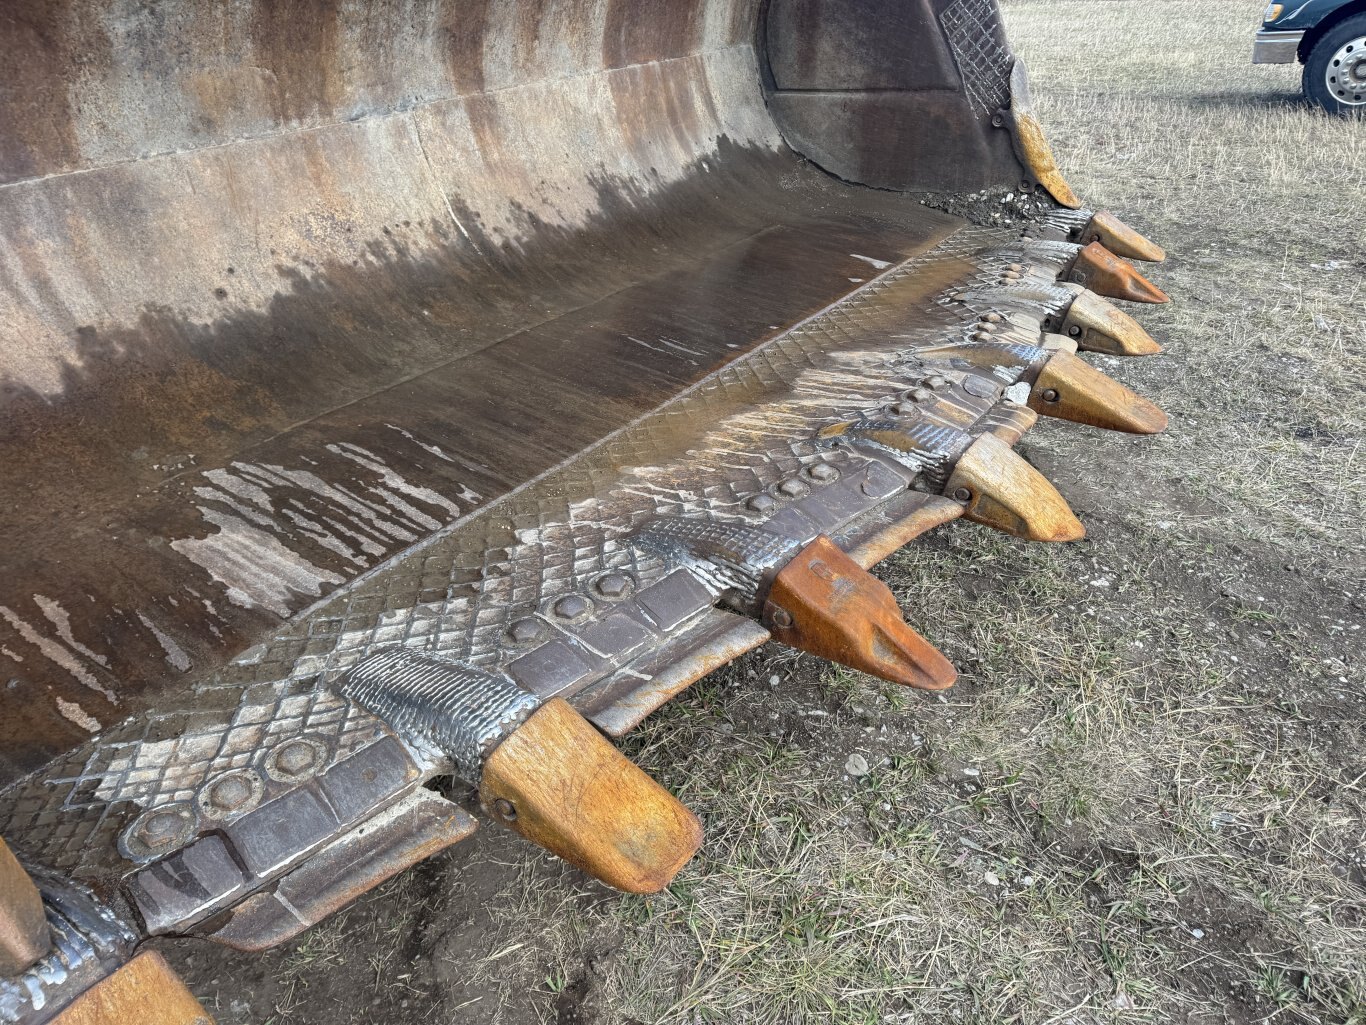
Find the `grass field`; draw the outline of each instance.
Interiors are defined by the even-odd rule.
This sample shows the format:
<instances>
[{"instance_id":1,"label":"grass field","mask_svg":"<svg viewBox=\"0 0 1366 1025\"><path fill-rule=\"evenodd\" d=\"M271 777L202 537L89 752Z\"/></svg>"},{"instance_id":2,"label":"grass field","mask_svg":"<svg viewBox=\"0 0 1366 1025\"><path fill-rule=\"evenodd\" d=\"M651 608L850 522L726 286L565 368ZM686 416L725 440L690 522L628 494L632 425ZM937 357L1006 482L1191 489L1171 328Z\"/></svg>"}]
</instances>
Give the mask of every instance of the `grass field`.
<instances>
[{"instance_id":1,"label":"grass field","mask_svg":"<svg viewBox=\"0 0 1366 1025\"><path fill-rule=\"evenodd\" d=\"M669 891L651 900L614 896L505 836L422 866L263 963L268 976L246 1001L241 981L262 962L189 950L176 953L223 1021L346 1022L937 1023L1366 1022L1366 679L1364 675L1366 286L1366 125L1326 118L1298 99L1298 68L1248 64L1261 0L1015 0L1005 5L1013 42L1032 67L1037 105L1073 184L1092 205L1113 207L1172 254L1152 275L1175 303L1141 312L1166 355L1105 366L1172 414L1171 431L1153 442L1045 422L1023 448L1072 501L1091 532L1084 544L1032 547L963 523L907 548L881 570L914 620L962 669L962 684L943 699L908 695L847 672L766 648L698 686L629 741L630 752L705 818L710 842ZM864 776L844 771L854 753L871 766Z\"/></svg>"}]
</instances>

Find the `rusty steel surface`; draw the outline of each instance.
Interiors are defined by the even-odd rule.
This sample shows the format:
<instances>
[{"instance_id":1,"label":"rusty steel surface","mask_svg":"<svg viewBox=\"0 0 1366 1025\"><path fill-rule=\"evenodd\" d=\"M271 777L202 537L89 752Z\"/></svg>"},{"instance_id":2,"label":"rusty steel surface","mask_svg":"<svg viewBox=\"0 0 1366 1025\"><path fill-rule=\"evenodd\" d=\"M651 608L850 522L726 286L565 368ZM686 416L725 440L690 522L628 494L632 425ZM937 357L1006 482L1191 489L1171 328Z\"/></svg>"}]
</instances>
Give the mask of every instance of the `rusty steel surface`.
<instances>
[{"instance_id":1,"label":"rusty steel surface","mask_svg":"<svg viewBox=\"0 0 1366 1025\"><path fill-rule=\"evenodd\" d=\"M846 581L925 530L961 516L1048 540L1079 535L1066 503L1010 449L1042 413L1123 430L1160 430L1161 413L1071 355L1078 349L1144 351L1142 329L1068 279L1092 233L1124 256L1155 249L1108 214L1053 209L1043 191L1071 201L1041 136L993 0L400 0L391 4L178 0L159 6L15 0L0 29L0 266L0 831L35 870L58 945L15 986L0 979L0 1022L36 1020L25 993L68 1002L33 973L67 962L84 988L128 954L133 936L194 934L247 950L282 942L404 867L471 834L476 819L425 785L439 774L487 785L491 819L519 829L502 804L530 801L523 834L630 890L661 887L697 845L689 816L644 784L575 810L555 794L576 782L573 750L615 754L589 725L618 736L711 669L803 622L790 640L928 686L947 686L953 671L901 621L884 589L860 592L872 619L840 621L838 580L779 626L764 609L784 595L819 537ZM977 227L899 190L952 193L991 188L1037 193L1040 217L1011 229ZM72 886L114 939L94 944L69 925ZM630 846L651 804L675 824L657 850Z\"/></svg>"}]
</instances>

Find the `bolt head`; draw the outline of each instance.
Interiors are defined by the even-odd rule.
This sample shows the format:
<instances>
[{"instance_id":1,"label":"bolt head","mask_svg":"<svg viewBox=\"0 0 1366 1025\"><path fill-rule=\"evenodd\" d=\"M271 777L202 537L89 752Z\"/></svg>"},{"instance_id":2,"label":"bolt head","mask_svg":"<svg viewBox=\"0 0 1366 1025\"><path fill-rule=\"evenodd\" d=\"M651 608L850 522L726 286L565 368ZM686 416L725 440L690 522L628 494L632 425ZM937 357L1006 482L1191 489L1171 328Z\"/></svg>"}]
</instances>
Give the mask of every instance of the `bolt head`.
<instances>
[{"instance_id":1,"label":"bolt head","mask_svg":"<svg viewBox=\"0 0 1366 1025\"><path fill-rule=\"evenodd\" d=\"M163 851L183 843L191 834L195 821L195 816L188 806L181 804L174 804L155 809L144 816L133 826L128 836L130 841L149 851ZM142 853L134 850L133 854Z\"/></svg>"},{"instance_id":2,"label":"bolt head","mask_svg":"<svg viewBox=\"0 0 1366 1025\"><path fill-rule=\"evenodd\" d=\"M181 814L173 811L162 811L154 814L142 823L138 837L149 847L165 846L173 841L183 828L184 820Z\"/></svg>"},{"instance_id":3,"label":"bolt head","mask_svg":"<svg viewBox=\"0 0 1366 1025\"><path fill-rule=\"evenodd\" d=\"M756 512L765 513L769 512L776 508L777 502L771 495L765 494L759 494L750 498L747 503L748 508Z\"/></svg>"},{"instance_id":4,"label":"bolt head","mask_svg":"<svg viewBox=\"0 0 1366 1025\"><path fill-rule=\"evenodd\" d=\"M779 608L773 613L772 620L774 625L782 629L789 629L793 624L793 618L787 610Z\"/></svg>"},{"instance_id":5,"label":"bolt head","mask_svg":"<svg viewBox=\"0 0 1366 1025\"><path fill-rule=\"evenodd\" d=\"M1042 392L1042 397L1046 402L1053 403L1059 401L1060 395L1058 391L1054 389L1047 389Z\"/></svg>"},{"instance_id":6,"label":"bolt head","mask_svg":"<svg viewBox=\"0 0 1366 1025\"><path fill-rule=\"evenodd\" d=\"M283 745L277 751L274 764L281 773L290 776L302 776L314 769L318 761L318 750L306 740L294 740Z\"/></svg>"},{"instance_id":7,"label":"bolt head","mask_svg":"<svg viewBox=\"0 0 1366 1025\"><path fill-rule=\"evenodd\" d=\"M565 596L554 603L553 610L556 616L568 620L575 620L585 615L590 609L590 604L586 598L578 594Z\"/></svg>"},{"instance_id":8,"label":"bolt head","mask_svg":"<svg viewBox=\"0 0 1366 1025\"><path fill-rule=\"evenodd\" d=\"M1069 336L1076 338L1081 336L1082 330L1080 326L1074 325L1068 331Z\"/></svg>"},{"instance_id":9,"label":"bolt head","mask_svg":"<svg viewBox=\"0 0 1366 1025\"><path fill-rule=\"evenodd\" d=\"M1024 269L1023 265L1017 262L1008 265L1008 270L1015 272L1022 272Z\"/></svg>"},{"instance_id":10,"label":"bolt head","mask_svg":"<svg viewBox=\"0 0 1366 1025\"><path fill-rule=\"evenodd\" d=\"M495 800L493 808L496 814L502 819L506 821L514 821L517 817L517 812L515 807L512 802L504 798L500 798Z\"/></svg>"},{"instance_id":11,"label":"bolt head","mask_svg":"<svg viewBox=\"0 0 1366 1025\"><path fill-rule=\"evenodd\" d=\"M917 411L915 402L902 401L894 404L890 407L890 411L895 414L901 416L907 416L914 415Z\"/></svg>"},{"instance_id":12,"label":"bolt head","mask_svg":"<svg viewBox=\"0 0 1366 1025\"><path fill-rule=\"evenodd\" d=\"M533 617L524 617L513 622L508 629L508 637L516 644L530 644L538 641L544 636L544 629L541 621Z\"/></svg>"},{"instance_id":13,"label":"bolt head","mask_svg":"<svg viewBox=\"0 0 1366 1025\"><path fill-rule=\"evenodd\" d=\"M949 380L942 376L938 375L934 375L927 378L924 383L929 387L933 389L942 389L948 387L950 384Z\"/></svg>"},{"instance_id":14,"label":"bolt head","mask_svg":"<svg viewBox=\"0 0 1366 1025\"><path fill-rule=\"evenodd\" d=\"M994 324L985 319L975 325L976 330L990 334L996 329Z\"/></svg>"},{"instance_id":15,"label":"bolt head","mask_svg":"<svg viewBox=\"0 0 1366 1025\"><path fill-rule=\"evenodd\" d=\"M909 392L909 397L916 402L926 402L934 397L933 392L926 388L915 388Z\"/></svg>"},{"instance_id":16,"label":"bolt head","mask_svg":"<svg viewBox=\"0 0 1366 1025\"><path fill-rule=\"evenodd\" d=\"M971 489L964 487L960 487L954 491L953 496L956 500L964 502L970 501L972 497L972 493Z\"/></svg>"},{"instance_id":17,"label":"bolt head","mask_svg":"<svg viewBox=\"0 0 1366 1025\"><path fill-rule=\"evenodd\" d=\"M240 774L233 774L215 781L210 787L204 799L213 809L223 813L234 812L246 805L252 798L254 790L249 779Z\"/></svg>"},{"instance_id":18,"label":"bolt head","mask_svg":"<svg viewBox=\"0 0 1366 1025\"><path fill-rule=\"evenodd\" d=\"M973 341L984 343L993 341L993 337L989 332L983 331L976 331L971 337Z\"/></svg>"},{"instance_id":19,"label":"bolt head","mask_svg":"<svg viewBox=\"0 0 1366 1025\"><path fill-rule=\"evenodd\" d=\"M823 462L813 464L807 468L807 474L813 479L822 482L828 482L837 479L840 474L838 468L831 464Z\"/></svg>"},{"instance_id":20,"label":"bolt head","mask_svg":"<svg viewBox=\"0 0 1366 1025\"><path fill-rule=\"evenodd\" d=\"M794 478L790 478L780 483L777 490L783 495L788 498L798 498L808 493L809 489L805 483L798 479Z\"/></svg>"},{"instance_id":21,"label":"bolt head","mask_svg":"<svg viewBox=\"0 0 1366 1025\"><path fill-rule=\"evenodd\" d=\"M609 573L599 578L595 586L598 593L609 600L619 600L628 596L635 585L631 577L622 573Z\"/></svg>"},{"instance_id":22,"label":"bolt head","mask_svg":"<svg viewBox=\"0 0 1366 1025\"><path fill-rule=\"evenodd\" d=\"M983 320L991 324L998 324L1003 322L1004 318L1001 314L993 312L986 314L983 318Z\"/></svg>"}]
</instances>

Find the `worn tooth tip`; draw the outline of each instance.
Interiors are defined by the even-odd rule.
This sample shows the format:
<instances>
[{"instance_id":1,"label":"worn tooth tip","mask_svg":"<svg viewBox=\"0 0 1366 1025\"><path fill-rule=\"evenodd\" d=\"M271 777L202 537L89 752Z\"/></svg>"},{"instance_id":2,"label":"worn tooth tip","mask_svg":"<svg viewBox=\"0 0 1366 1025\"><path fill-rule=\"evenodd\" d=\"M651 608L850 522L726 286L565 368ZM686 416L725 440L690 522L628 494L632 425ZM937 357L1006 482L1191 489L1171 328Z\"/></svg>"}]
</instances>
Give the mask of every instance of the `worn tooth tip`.
<instances>
[{"instance_id":1,"label":"worn tooth tip","mask_svg":"<svg viewBox=\"0 0 1366 1025\"><path fill-rule=\"evenodd\" d=\"M1168 417L1158 406L1072 354L1060 351L1050 359L1034 384L1029 401L1030 407L1040 414L1109 430L1146 435L1160 433L1168 424Z\"/></svg>"},{"instance_id":2,"label":"worn tooth tip","mask_svg":"<svg viewBox=\"0 0 1366 1025\"><path fill-rule=\"evenodd\" d=\"M898 684L924 690L944 690L956 683L957 671L950 661L922 636L907 625L898 629L889 630L879 629L873 646L879 657L879 677Z\"/></svg>"},{"instance_id":3,"label":"worn tooth tip","mask_svg":"<svg viewBox=\"0 0 1366 1025\"><path fill-rule=\"evenodd\" d=\"M965 516L971 520L1015 536L1034 541L1059 542L1079 540L1085 536L1085 529L1065 500L1050 481L1000 439L988 434L980 437L958 461L945 493L966 504Z\"/></svg>"}]
</instances>

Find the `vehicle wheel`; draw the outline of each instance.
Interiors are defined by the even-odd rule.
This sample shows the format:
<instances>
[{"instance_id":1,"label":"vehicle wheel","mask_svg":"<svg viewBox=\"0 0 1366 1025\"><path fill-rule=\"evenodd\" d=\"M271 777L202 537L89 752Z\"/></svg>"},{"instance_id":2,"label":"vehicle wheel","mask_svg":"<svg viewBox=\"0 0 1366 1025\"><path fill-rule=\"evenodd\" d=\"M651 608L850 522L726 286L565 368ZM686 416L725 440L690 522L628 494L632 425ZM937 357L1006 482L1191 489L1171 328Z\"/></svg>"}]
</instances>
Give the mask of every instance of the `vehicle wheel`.
<instances>
[{"instance_id":1,"label":"vehicle wheel","mask_svg":"<svg viewBox=\"0 0 1366 1025\"><path fill-rule=\"evenodd\" d=\"M1349 18L1330 30L1315 44L1305 63L1303 75L1303 87L1306 95L1331 113L1366 115L1366 14Z\"/></svg>"}]
</instances>

